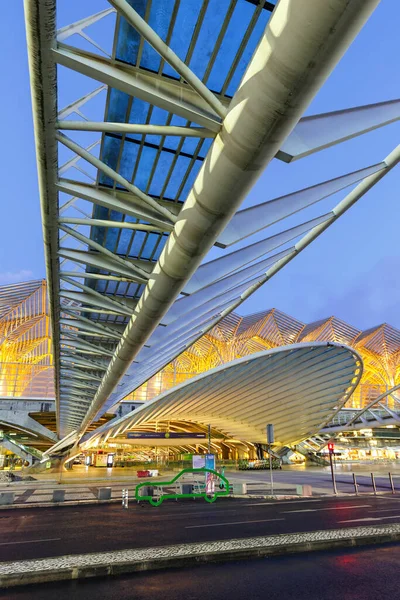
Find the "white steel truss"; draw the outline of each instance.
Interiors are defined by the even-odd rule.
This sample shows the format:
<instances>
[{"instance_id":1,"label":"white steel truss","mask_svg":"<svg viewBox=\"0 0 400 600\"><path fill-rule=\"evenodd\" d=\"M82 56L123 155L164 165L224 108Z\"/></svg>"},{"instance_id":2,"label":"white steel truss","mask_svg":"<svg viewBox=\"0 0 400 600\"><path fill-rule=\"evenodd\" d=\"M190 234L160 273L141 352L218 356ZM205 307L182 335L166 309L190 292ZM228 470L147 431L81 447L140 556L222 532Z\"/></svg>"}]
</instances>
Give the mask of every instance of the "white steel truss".
<instances>
[{"instance_id":1,"label":"white steel truss","mask_svg":"<svg viewBox=\"0 0 400 600\"><path fill-rule=\"evenodd\" d=\"M205 40L201 30L209 17L206 0L189 5L194 29L188 30L185 48L175 51L174 30L180 25L183 7L177 0L163 35L153 13L158 1L148 2L142 16L125 0L109 0L110 7L56 31L56 0L25 0L25 8L38 168L55 359L58 432L61 437L74 431L80 437L97 415L147 379L222 319L295 257L399 162L399 147L381 163L345 174L241 211L240 206L251 186L274 157L290 162L400 119L400 101L392 101L303 118L304 110L377 5L379 0L334 0L328 7L319 0L287 0L278 4L226 0L226 15L214 40ZM81 96L60 110L57 95L62 79L61 67L87 83ZM204 263L214 244L222 250L279 222L281 231ZM238 35L236 51L229 57L223 50L236 11L251 9L253 15ZM331 212L315 210L311 217L301 213L336 192L357 185ZM112 50L86 30L100 23L114 33ZM191 65L201 44L211 44L208 62L202 72ZM92 105L105 97L104 119L92 114ZM223 58L227 71L218 84L215 74ZM72 44L77 37L90 45L90 51ZM285 219L299 213L298 225L286 224ZM256 49L251 60L247 48L251 41ZM279 74L273 65L287 65Z\"/></svg>"}]
</instances>

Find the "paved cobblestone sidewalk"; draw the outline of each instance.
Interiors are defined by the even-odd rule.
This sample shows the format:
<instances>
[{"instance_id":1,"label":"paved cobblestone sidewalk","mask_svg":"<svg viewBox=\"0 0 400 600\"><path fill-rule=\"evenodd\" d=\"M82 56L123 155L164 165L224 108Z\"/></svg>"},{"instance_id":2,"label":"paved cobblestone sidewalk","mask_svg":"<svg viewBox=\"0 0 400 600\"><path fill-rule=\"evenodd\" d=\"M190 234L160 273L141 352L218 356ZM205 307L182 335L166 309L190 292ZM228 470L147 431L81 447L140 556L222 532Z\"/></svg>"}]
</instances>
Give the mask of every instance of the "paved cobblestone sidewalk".
<instances>
[{"instance_id":1,"label":"paved cobblestone sidewalk","mask_svg":"<svg viewBox=\"0 0 400 600\"><path fill-rule=\"evenodd\" d=\"M400 535L400 523L382 526L349 528L336 530L325 530L303 533L273 535L213 542L184 544L150 548L65 556L61 557L0 563L0 588L2 581L2 577L13 574L22 576L31 573L35 574L66 569L81 569L87 567L96 567L128 564L186 557L199 557L203 555L220 554L228 554L234 551L257 549L274 549L284 548L288 549L292 546L310 544L310 550L313 543L366 538L377 537L377 542L385 537L390 536Z\"/></svg>"}]
</instances>

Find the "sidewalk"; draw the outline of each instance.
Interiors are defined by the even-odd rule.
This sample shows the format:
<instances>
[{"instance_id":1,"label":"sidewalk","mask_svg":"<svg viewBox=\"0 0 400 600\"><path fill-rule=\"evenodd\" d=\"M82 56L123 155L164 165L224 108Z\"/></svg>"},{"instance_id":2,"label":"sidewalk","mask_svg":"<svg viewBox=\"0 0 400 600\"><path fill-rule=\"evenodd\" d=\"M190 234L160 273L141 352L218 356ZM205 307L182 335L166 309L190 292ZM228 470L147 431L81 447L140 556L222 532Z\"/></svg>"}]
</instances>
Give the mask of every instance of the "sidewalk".
<instances>
[{"instance_id":1,"label":"sidewalk","mask_svg":"<svg viewBox=\"0 0 400 600\"><path fill-rule=\"evenodd\" d=\"M102 477L94 478L83 484L81 479L64 481L58 479L24 482L14 482L6 484L0 484L0 495L4 492L14 492L14 503L2 505L0 500L0 509L37 507L53 505L53 491L65 490L65 499L61 504L69 505L73 503L90 504L98 502L98 490L105 487L111 488L111 500L102 502L117 502L122 500L122 489L129 489L129 499L133 500L136 485L144 480L132 475L116 480ZM247 484L247 493L244 497L262 498L271 496L271 489L268 483L250 480ZM274 486L274 496L297 496L296 485L283 483ZM153 479L152 483L156 484L157 480L163 481L171 478L177 473L165 472L159 477ZM327 490L313 487L313 495L327 495ZM229 478L230 484L243 483L243 478L237 479L233 473Z\"/></svg>"},{"instance_id":2,"label":"sidewalk","mask_svg":"<svg viewBox=\"0 0 400 600\"><path fill-rule=\"evenodd\" d=\"M189 566L196 564L254 558L283 554L324 550L342 547L351 547L363 545L396 542L400 540L400 524L382 526L335 529L303 533L285 534L238 539L213 542L184 544L129 550L64 556L55 558L6 562L0 564L0 588L4 588L39 583L93 577L115 576L130 572Z\"/></svg>"}]
</instances>

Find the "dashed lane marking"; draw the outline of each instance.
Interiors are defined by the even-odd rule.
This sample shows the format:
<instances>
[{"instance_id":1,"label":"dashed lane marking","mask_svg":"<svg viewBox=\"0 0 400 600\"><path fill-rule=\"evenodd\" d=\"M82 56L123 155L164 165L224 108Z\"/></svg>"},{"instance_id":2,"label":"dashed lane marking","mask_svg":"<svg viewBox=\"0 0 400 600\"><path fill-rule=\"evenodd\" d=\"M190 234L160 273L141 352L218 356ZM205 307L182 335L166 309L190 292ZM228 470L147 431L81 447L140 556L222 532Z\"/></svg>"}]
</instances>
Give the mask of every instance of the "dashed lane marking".
<instances>
[{"instance_id":1,"label":"dashed lane marking","mask_svg":"<svg viewBox=\"0 0 400 600\"><path fill-rule=\"evenodd\" d=\"M283 511L282 514L296 513L309 512L315 512L333 510L349 510L363 508L370 508L373 506L371 505L352 505L350 506L328 507L324 508L310 509L297 510L287 511Z\"/></svg>"},{"instance_id":2,"label":"dashed lane marking","mask_svg":"<svg viewBox=\"0 0 400 600\"><path fill-rule=\"evenodd\" d=\"M337 523L346 523L374 521L381 521L387 519L399 519L400 515L391 515L393 516L379 517L375 517L363 518L351 520L340 521Z\"/></svg>"},{"instance_id":3,"label":"dashed lane marking","mask_svg":"<svg viewBox=\"0 0 400 600\"><path fill-rule=\"evenodd\" d=\"M62 540L60 539L62 538L49 538L45 539L28 540L22 541L4 542L0 542L0 546L14 545L19 544L42 543L45 542L58 541Z\"/></svg>"},{"instance_id":4,"label":"dashed lane marking","mask_svg":"<svg viewBox=\"0 0 400 600\"><path fill-rule=\"evenodd\" d=\"M201 528L213 527L239 525L244 524L259 523L275 521L279 521L286 520L283 518L274 518L276 519L254 520L234 522L219 523L213 524L207 524L187 526L186 525L185 529Z\"/></svg>"}]
</instances>

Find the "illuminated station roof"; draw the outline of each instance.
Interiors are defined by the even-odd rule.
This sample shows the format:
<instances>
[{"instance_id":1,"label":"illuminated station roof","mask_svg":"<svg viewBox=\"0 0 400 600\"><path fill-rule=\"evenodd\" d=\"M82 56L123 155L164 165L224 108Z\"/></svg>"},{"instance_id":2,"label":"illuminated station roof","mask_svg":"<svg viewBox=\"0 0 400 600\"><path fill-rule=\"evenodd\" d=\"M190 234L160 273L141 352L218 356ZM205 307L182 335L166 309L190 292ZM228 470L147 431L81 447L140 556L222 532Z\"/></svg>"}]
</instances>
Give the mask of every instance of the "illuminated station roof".
<instances>
[{"instance_id":1,"label":"illuminated station roof","mask_svg":"<svg viewBox=\"0 0 400 600\"><path fill-rule=\"evenodd\" d=\"M362 374L362 360L351 348L332 343L314 342L269 350L236 360L206 372L166 392L127 415L103 426L82 439L90 446L105 442L127 443L127 430L141 431L170 431L170 426L177 422L187 431L194 425L208 426L229 439L254 443L265 443L266 435L265 429L266 423L274 423L276 447L297 443L319 431L345 403L356 387ZM172 446L177 441L170 440Z\"/></svg>"},{"instance_id":2,"label":"illuminated station roof","mask_svg":"<svg viewBox=\"0 0 400 600\"><path fill-rule=\"evenodd\" d=\"M275 308L243 316L233 311L160 371L124 398L128 401L142 402L150 400L179 383L215 367L254 353L291 344L315 342L330 342L342 344L352 347L361 356L364 367L363 374L359 385L347 403L346 408L362 408L387 390L400 383L400 331L389 324L381 324L363 331L333 315L307 324Z\"/></svg>"},{"instance_id":3,"label":"illuminated station roof","mask_svg":"<svg viewBox=\"0 0 400 600\"><path fill-rule=\"evenodd\" d=\"M54 391L52 361L52 352L48 314L47 289L45 279L0 286L0 397L54 398Z\"/></svg>"},{"instance_id":4,"label":"illuminated station roof","mask_svg":"<svg viewBox=\"0 0 400 600\"><path fill-rule=\"evenodd\" d=\"M147 380L204 335L303 250L399 162L399 148L381 162L342 174L334 171L328 181L313 180L306 189L293 189L293 193L241 208L250 188L273 158L289 163L397 120L400 116L400 101L382 99L382 103L304 117L308 105L375 8L379 0L352 1L286 0L279 3L249 0L140 1L112 0L96 3L102 11L91 16L86 2L66 4L55 0L25 0L25 9L35 134L54 353L58 434L80 437L100 413ZM323 200L349 187L353 188L334 209Z\"/></svg>"}]
</instances>

